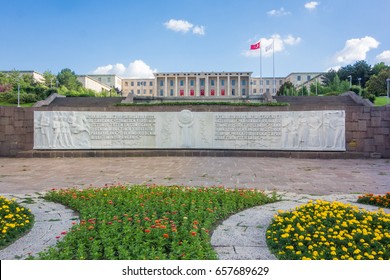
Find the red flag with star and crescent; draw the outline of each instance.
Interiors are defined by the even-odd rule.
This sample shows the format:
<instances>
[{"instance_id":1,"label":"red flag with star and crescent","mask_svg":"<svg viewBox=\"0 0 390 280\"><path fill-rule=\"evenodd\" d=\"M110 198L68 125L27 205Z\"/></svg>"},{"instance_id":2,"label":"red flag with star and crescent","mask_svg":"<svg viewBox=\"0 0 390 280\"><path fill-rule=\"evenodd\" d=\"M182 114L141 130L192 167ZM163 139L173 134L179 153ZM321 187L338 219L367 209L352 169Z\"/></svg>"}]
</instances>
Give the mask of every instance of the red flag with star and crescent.
<instances>
[{"instance_id":1,"label":"red flag with star and crescent","mask_svg":"<svg viewBox=\"0 0 390 280\"><path fill-rule=\"evenodd\" d=\"M251 45L250 46L250 50L255 50L260 48L260 41L255 44Z\"/></svg>"}]
</instances>

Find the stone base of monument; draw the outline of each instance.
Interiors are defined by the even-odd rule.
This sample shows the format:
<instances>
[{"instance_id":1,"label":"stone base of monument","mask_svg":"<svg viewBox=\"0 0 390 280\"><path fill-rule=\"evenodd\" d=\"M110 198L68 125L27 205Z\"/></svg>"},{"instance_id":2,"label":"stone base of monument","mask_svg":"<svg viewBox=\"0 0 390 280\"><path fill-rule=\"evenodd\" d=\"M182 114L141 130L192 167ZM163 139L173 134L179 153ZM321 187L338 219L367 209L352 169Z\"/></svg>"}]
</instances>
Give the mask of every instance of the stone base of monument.
<instances>
[{"instance_id":1,"label":"stone base of monument","mask_svg":"<svg viewBox=\"0 0 390 280\"><path fill-rule=\"evenodd\" d=\"M163 157L282 157L287 158L328 159L355 159L368 158L365 154L356 152L322 151L272 151L250 150L212 150L190 149L146 149L124 150L102 150L32 150L20 152L16 156L20 158L67 158L90 157Z\"/></svg>"}]
</instances>

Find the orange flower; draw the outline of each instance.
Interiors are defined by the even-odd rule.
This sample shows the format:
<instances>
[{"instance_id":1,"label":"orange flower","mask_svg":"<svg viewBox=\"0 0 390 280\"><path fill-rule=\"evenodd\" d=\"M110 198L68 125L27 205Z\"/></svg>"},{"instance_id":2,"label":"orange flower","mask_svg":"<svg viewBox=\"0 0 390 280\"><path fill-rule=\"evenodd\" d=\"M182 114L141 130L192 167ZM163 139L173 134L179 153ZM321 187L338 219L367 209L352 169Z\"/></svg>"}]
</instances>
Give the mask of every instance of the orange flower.
<instances>
[{"instance_id":1,"label":"orange flower","mask_svg":"<svg viewBox=\"0 0 390 280\"><path fill-rule=\"evenodd\" d=\"M166 234L163 234L164 239L165 238L168 238L169 236L169 235L165 233Z\"/></svg>"},{"instance_id":2,"label":"orange flower","mask_svg":"<svg viewBox=\"0 0 390 280\"><path fill-rule=\"evenodd\" d=\"M196 236L197 233L193 231L191 233L192 236Z\"/></svg>"},{"instance_id":3,"label":"orange flower","mask_svg":"<svg viewBox=\"0 0 390 280\"><path fill-rule=\"evenodd\" d=\"M146 233L150 233L152 231L149 229L145 229L144 233L145 232Z\"/></svg>"}]
</instances>

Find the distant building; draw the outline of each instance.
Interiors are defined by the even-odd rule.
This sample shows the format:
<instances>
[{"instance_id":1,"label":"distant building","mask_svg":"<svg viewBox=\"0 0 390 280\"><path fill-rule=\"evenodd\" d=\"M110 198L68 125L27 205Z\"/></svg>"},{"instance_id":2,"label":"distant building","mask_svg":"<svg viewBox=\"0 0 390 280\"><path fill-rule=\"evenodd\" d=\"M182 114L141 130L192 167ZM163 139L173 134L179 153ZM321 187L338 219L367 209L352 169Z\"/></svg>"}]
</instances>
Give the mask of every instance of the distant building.
<instances>
[{"instance_id":1,"label":"distant building","mask_svg":"<svg viewBox=\"0 0 390 280\"><path fill-rule=\"evenodd\" d=\"M131 94L139 96L153 96L155 89L155 79L153 78L123 78L122 81L122 88L123 96L128 96L126 95Z\"/></svg>"},{"instance_id":2,"label":"distant building","mask_svg":"<svg viewBox=\"0 0 390 280\"><path fill-rule=\"evenodd\" d=\"M154 96L159 97L201 97L203 96L212 98L213 97L240 97L250 95L250 79L252 72L178 72L176 73L154 73L155 81Z\"/></svg>"},{"instance_id":3,"label":"distant building","mask_svg":"<svg viewBox=\"0 0 390 280\"><path fill-rule=\"evenodd\" d=\"M89 74L91 75L87 75L91 78L110 87L110 88L114 88L119 89L120 92L122 89L122 78L121 78L114 74L101 74L103 75L95 74Z\"/></svg>"},{"instance_id":4,"label":"distant building","mask_svg":"<svg viewBox=\"0 0 390 280\"><path fill-rule=\"evenodd\" d=\"M271 93L273 97L274 96L275 96L279 89L283 84L285 82L285 78L279 77L275 77L275 88L273 85L274 81L273 77L261 77L263 78L257 77L251 77L251 94L254 95L262 95L266 93Z\"/></svg>"},{"instance_id":5,"label":"distant building","mask_svg":"<svg viewBox=\"0 0 390 280\"><path fill-rule=\"evenodd\" d=\"M308 90L309 92L311 84L322 83L323 75L326 73L322 72L298 72L294 73L294 72L290 74L285 78L285 82L291 82L297 89L298 90L305 86Z\"/></svg>"},{"instance_id":6,"label":"distant building","mask_svg":"<svg viewBox=\"0 0 390 280\"><path fill-rule=\"evenodd\" d=\"M31 75L36 82L40 83L44 83L45 81L43 74L40 73L32 70L31 71L27 70L19 71L14 70L16 71L0 71L2 73L6 73L6 74L14 72L18 72L21 75Z\"/></svg>"},{"instance_id":7,"label":"distant building","mask_svg":"<svg viewBox=\"0 0 390 280\"><path fill-rule=\"evenodd\" d=\"M84 88L93 90L100 93L100 92L109 91L113 88L104 83L98 81L91 77L87 75L80 75L82 76L77 76L77 80L81 82Z\"/></svg>"}]
</instances>

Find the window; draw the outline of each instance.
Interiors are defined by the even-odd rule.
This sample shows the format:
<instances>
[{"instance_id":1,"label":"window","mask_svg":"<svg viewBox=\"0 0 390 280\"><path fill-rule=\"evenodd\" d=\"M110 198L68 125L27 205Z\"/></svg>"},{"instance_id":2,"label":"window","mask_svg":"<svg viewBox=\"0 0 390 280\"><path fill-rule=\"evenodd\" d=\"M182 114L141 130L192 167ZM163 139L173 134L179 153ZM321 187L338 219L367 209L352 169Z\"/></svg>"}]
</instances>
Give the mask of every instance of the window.
<instances>
[{"instance_id":1,"label":"window","mask_svg":"<svg viewBox=\"0 0 390 280\"><path fill-rule=\"evenodd\" d=\"M310 81L311 80L311 76L309 74L307 77L307 81Z\"/></svg>"},{"instance_id":2,"label":"window","mask_svg":"<svg viewBox=\"0 0 390 280\"><path fill-rule=\"evenodd\" d=\"M270 84L268 79L267 81L266 79L266 85L269 85Z\"/></svg>"},{"instance_id":3,"label":"window","mask_svg":"<svg viewBox=\"0 0 390 280\"><path fill-rule=\"evenodd\" d=\"M268 87L266 90L266 93L270 93L270 89Z\"/></svg>"},{"instance_id":4,"label":"window","mask_svg":"<svg viewBox=\"0 0 390 280\"><path fill-rule=\"evenodd\" d=\"M255 87L253 90L253 93L256 93L257 92Z\"/></svg>"},{"instance_id":5,"label":"window","mask_svg":"<svg viewBox=\"0 0 390 280\"><path fill-rule=\"evenodd\" d=\"M173 87L174 83L174 81L172 80L170 80L170 86Z\"/></svg>"},{"instance_id":6,"label":"window","mask_svg":"<svg viewBox=\"0 0 390 280\"><path fill-rule=\"evenodd\" d=\"M213 80L212 78L210 82L211 86L214 86L214 78Z\"/></svg>"},{"instance_id":7,"label":"window","mask_svg":"<svg viewBox=\"0 0 390 280\"><path fill-rule=\"evenodd\" d=\"M242 89L242 95L246 95L246 90L244 89Z\"/></svg>"},{"instance_id":8,"label":"window","mask_svg":"<svg viewBox=\"0 0 390 280\"><path fill-rule=\"evenodd\" d=\"M301 76L299 74L297 77L297 81L301 81Z\"/></svg>"},{"instance_id":9,"label":"window","mask_svg":"<svg viewBox=\"0 0 390 280\"><path fill-rule=\"evenodd\" d=\"M134 86L134 82L131 82L131 86Z\"/></svg>"},{"instance_id":10,"label":"window","mask_svg":"<svg viewBox=\"0 0 390 280\"><path fill-rule=\"evenodd\" d=\"M153 90L151 89L149 93L151 96L153 94Z\"/></svg>"},{"instance_id":11,"label":"window","mask_svg":"<svg viewBox=\"0 0 390 280\"><path fill-rule=\"evenodd\" d=\"M174 94L174 93L173 89L170 89L170 96L173 96Z\"/></svg>"},{"instance_id":12,"label":"window","mask_svg":"<svg viewBox=\"0 0 390 280\"><path fill-rule=\"evenodd\" d=\"M164 86L164 81L162 80L160 80L160 86Z\"/></svg>"},{"instance_id":13,"label":"window","mask_svg":"<svg viewBox=\"0 0 390 280\"><path fill-rule=\"evenodd\" d=\"M151 86L153 86L153 82L151 80L149 84Z\"/></svg>"},{"instance_id":14,"label":"window","mask_svg":"<svg viewBox=\"0 0 390 280\"><path fill-rule=\"evenodd\" d=\"M146 95L146 89L144 89L143 92L144 95Z\"/></svg>"},{"instance_id":15,"label":"window","mask_svg":"<svg viewBox=\"0 0 390 280\"><path fill-rule=\"evenodd\" d=\"M180 96L184 96L184 90L180 90Z\"/></svg>"},{"instance_id":16,"label":"window","mask_svg":"<svg viewBox=\"0 0 390 280\"><path fill-rule=\"evenodd\" d=\"M182 80L180 80L180 86L184 86L184 81Z\"/></svg>"},{"instance_id":17,"label":"window","mask_svg":"<svg viewBox=\"0 0 390 280\"><path fill-rule=\"evenodd\" d=\"M279 85L281 86L283 84L283 80L279 80Z\"/></svg>"},{"instance_id":18,"label":"window","mask_svg":"<svg viewBox=\"0 0 390 280\"><path fill-rule=\"evenodd\" d=\"M138 88L137 92L138 96L140 94L140 90Z\"/></svg>"},{"instance_id":19,"label":"window","mask_svg":"<svg viewBox=\"0 0 390 280\"><path fill-rule=\"evenodd\" d=\"M202 96L206 95L205 94L205 93L204 89L201 89L200 94Z\"/></svg>"},{"instance_id":20,"label":"window","mask_svg":"<svg viewBox=\"0 0 390 280\"><path fill-rule=\"evenodd\" d=\"M256 80L253 80L252 83L254 85L256 85Z\"/></svg>"},{"instance_id":21,"label":"window","mask_svg":"<svg viewBox=\"0 0 390 280\"><path fill-rule=\"evenodd\" d=\"M137 85L138 86L142 85L141 84L138 80Z\"/></svg>"},{"instance_id":22,"label":"window","mask_svg":"<svg viewBox=\"0 0 390 280\"><path fill-rule=\"evenodd\" d=\"M125 82L125 86L128 86L128 82Z\"/></svg>"},{"instance_id":23,"label":"window","mask_svg":"<svg viewBox=\"0 0 390 280\"><path fill-rule=\"evenodd\" d=\"M224 96L225 94L225 89L221 89L221 96Z\"/></svg>"},{"instance_id":24,"label":"window","mask_svg":"<svg viewBox=\"0 0 390 280\"><path fill-rule=\"evenodd\" d=\"M160 96L163 96L164 94L164 92L161 88L160 92Z\"/></svg>"},{"instance_id":25,"label":"window","mask_svg":"<svg viewBox=\"0 0 390 280\"><path fill-rule=\"evenodd\" d=\"M235 86L235 79L232 79L231 82L232 86Z\"/></svg>"},{"instance_id":26,"label":"window","mask_svg":"<svg viewBox=\"0 0 390 280\"><path fill-rule=\"evenodd\" d=\"M194 86L194 80L190 80L190 86Z\"/></svg>"},{"instance_id":27,"label":"window","mask_svg":"<svg viewBox=\"0 0 390 280\"><path fill-rule=\"evenodd\" d=\"M234 96L235 94L235 89L232 89L232 94L230 95Z\"/></svg>"},{"instance_id":28,"label":"window","mask_svg":"<svg viewBox=\"0 0 390 280\"><path fill-rule=\"evenodd\" d=\"M107 82L111 82L111 78L109 76L107 79Z\"/></svg>"},{"instance_id":29,"label":"window","mask_svg":"<svg viewBox=\"0 0 390 280\"><path fill-rule=\"evenodd\" d=\"M194 90L192 88L190 91L190 95L193 96L194 96Z\"/></svg>"},{"instance_id":30,"label":"window","mask_svg":"<svg viewBox=\"0 0 390 280\"><path fill-rule=\"evenodd\" d=\"M202 80L204 79L200 80L200 85L203 86L204 86L204 80Z\"/></svg>"},{"instance_id":31,"label":"window","mask_svg":"<svg viewBox=\"0 0 390 280\"><path fill-rule=\"evenodd\" d=\"M245 86L246 84L246 80L242 80L242 86Z\"/></svg>"},{"instance_id":32,"label":"window","mask_svg":"<svg viewBox=\"0 0 390 280\"><path fill-rule=\"evenodd\" d=\"M221 85L224 86L225 84L225 80L221 80Z\"/></svg>"},{"instance_id":33,"label":"window","mask_svg":"<svg viewBox=\"0 0 390 280\"><path fill-rule=\"evenodd\" d=\"M215 90L213 88L211 91L211 95L214 96L215 94Z\"/></svg>"}]
</instances>

